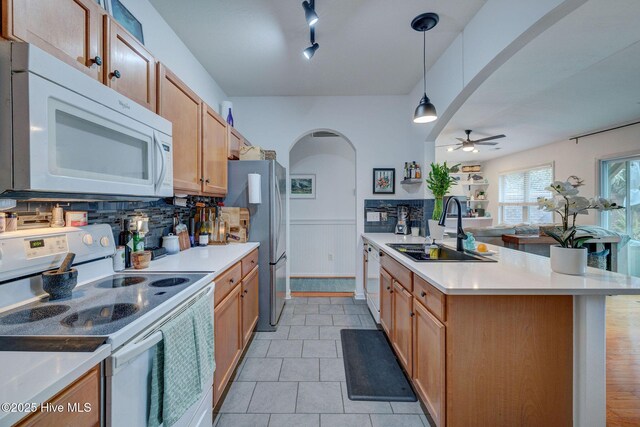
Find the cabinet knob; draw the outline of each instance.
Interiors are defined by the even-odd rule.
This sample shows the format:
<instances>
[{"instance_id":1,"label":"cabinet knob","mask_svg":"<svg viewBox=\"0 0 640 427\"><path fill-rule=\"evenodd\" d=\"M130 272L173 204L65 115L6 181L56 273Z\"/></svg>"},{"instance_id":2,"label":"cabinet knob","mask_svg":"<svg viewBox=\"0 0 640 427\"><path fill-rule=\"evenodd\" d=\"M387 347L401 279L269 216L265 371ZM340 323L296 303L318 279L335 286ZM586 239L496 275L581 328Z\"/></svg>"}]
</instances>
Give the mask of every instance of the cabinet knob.
<instances>
[{"instance_id":1,"label":"cabinet knob","mask_svg":"<svg viewBox=\"0 0 640 427\"><path fill-rule=\"evenodd\" d=\"M410 314L410 317L414 317L415 315L414 311L413 313L412 311Z\"/></svg>"},{"instance_id":2,"label":"cabinet knob","mask_svg":"<svg viewBox=\"0 0 640 427\"><path fill-rule=\"evenodd\" d=\"M207 179L206 178L205 183L209 184L207 183L210 183L210 181L211 180Z\"/></svg>"},{"instance_id":3,"label":"cabinet knob","mask_svg":"<svg viewBox=\"0 0 640 427\"><path fill-rule=\"evenodd\" d=\"M390 291L391 295L394 291L392 290Z\"/></svg>"},{"instance_id":4,"label":"cabinet knob","mask_svg":"<svg viewBox=\"0 0 640 427\"><path fill-rule=\"evenodd\" d=\"M251 260L251 264L255 264L255 260Z\"/></svg>"},{"instance_id":5,"label":"cabinet knob","mask_svg":"<svg viewBox=\"0 0 640 427\"><path fill-rule=\"evenodd\" d=\"M373 251L372 250L369 246L368 251L369 252Z\"/></svg>"},{"instance_id":6,"label":"cabinet knob","mask_svg":"<svg viewBox=\"0 0 640 427\"><path fill-rule=\"evenodd\" d=\"M229 281L229 283L233 284L234 283L234 279L232 277Z\"/></svg>"},{"instance_id":7,"label":"cabinet knob","mask_svg":"<svg viewBox=\"0 0 640 427\"><path fill-rule=\"evenodd\" d=\"M386 287L387 290L391 290L390 289L389 285L388 287Z\"/></svg>"},{"instance_id":8,"label":"cabinet knob","mask_svg":"<svg viewBox=\"0 0 640 427\"><path fill-rule=\"evenodd\" d=\"M202 176L199 180L201 183L204 182L204 178Z\"/></svg>"},{"instance_id":9,"label":"cabinet knob","mask_svg":"<svg viewBox=\"0 0 640 427\"><path fill-rule=\"evenodd\" d=\"M119 70L115 70L110 74L114 77L118 79L121 78L121 74Z\"/></svg>"},{"instance_id":10,"label":"cabinet knob","mask_svg":"<svg viewBox=\"0 0 640 427\"><path fill-rule=\"evenodd\" d=\"M101 57L99 56L95 56L91 61L95 64L99 66L101 66L103 62Z\"/></svg>"},{"instance_id":11,"label":"cabinet knob","mask_svg":"<svg viewBox=\"0 0 640 427\"><path fill-rule=\"evenodd\" d=\"M248 290L244 290L244 293L247 294L248 292Z\"/></svg>"},{"instance_id":12,"label":"cabinet knob","mask_svg":"<svg viewBox=\"0 0 640 427\"><path fill-rule=\"evenodd\" d=\"M244 298L244 295L241 294L240 297L243 298Z\"/></svg>"},{"instance_id":13,"label":"cabinet knob","mask_svg":"<svg viewBox=\"0 0 640 427\"><path fill-rule=\"evenodd\" d=\"M385 256L384 252L380 251L379 254L379 256Z\"/></svg>"},{"instance_id":14,"label":"cabinet knob","mask_svg":"<svg viewBox=\"0 0 640 427\"><path fill-rule=\"evenodd\" d=\"M423 291L421 291L421 297L425 297L426 295L427 294Z\"/></svg>"}]
</instances>

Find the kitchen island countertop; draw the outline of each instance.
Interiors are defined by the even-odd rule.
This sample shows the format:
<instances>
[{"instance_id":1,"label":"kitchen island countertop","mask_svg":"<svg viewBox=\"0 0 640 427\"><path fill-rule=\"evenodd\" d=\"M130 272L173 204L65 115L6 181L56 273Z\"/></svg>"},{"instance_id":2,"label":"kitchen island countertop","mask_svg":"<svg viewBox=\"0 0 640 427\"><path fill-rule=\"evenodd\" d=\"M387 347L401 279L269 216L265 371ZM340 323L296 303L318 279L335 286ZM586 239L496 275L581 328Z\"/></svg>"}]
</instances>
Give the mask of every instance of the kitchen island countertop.
<instances>
[{"instance_id":1,"label":"kitchen island countertop","mask_svg":"<svg viewBox=\"0 0 640 427\"><path fill-rule=\"evenodd\" d=\"M460 295L607 295L640 294L640 278L629 276L589 267L585 276L574 276L556 273L551 270L549 258L524 252L488 244L489 249L498 252L492 257L499 261L494 263L476 262L416 262L386 244L391 243L424 243L426 238L397 235L390 233L363 233L363 239L373 244L419 276L426 280L445 294ZM445 239L444 244L455 249L455 239Z\"/></svg>"},{"instance_id":2,"label":"kitchen island countertop","mask_svg":"<svg viewBox=\"0 0 640 427\"><path fill-rule=\"evenodd\" d=\"M46 402L95 366L107 358L111 352L111 346L106 344L91 352L0 352L0 385L0 405L0 426L9 426L27 416L30 412L18 411L7 411L4 405L13 403L20 404L41 404Z\"/></svg>"}]
</instances>

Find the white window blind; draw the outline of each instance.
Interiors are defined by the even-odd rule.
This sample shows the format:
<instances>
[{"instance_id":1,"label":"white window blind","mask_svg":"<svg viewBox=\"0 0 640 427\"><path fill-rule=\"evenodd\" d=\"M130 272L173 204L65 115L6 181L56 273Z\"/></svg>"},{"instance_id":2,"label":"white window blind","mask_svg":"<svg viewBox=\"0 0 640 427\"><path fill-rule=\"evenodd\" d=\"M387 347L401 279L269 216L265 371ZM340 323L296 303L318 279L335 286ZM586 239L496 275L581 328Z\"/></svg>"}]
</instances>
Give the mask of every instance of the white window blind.
<instances>
[{"instance_id":1,"label":"white window blind","mask_svg":"<svg viewBox=\"0 0 640 427\"><path fill-rule=\"evenodd\" d=\"M530 223L549 223L553 221L552 214L538 209L537 202L537 197L550 197L550 192L544 189L553 181L553 164L501 174L499 178L499 222L505 224Z\"/></svg>"}]
</instances>

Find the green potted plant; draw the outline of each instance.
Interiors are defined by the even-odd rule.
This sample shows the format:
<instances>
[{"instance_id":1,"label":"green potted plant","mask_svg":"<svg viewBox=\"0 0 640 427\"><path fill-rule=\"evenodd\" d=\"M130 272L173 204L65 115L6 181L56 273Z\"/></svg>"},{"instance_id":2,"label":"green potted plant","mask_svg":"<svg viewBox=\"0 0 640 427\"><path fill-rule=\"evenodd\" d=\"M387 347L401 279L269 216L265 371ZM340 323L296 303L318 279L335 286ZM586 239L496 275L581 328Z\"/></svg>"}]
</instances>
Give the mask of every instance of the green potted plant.
<instances>
[{"instance_id":1,"label":"green potted plant","mask_svg":"<svg viewBox=\"0 0 640 427\"><path fill-rule=\"evenodd\" d=\"M559 245L554 245L550 249L551 268L554 272L575 275L582 275L586 273L587 259L587 249L583 246L585 242L596 237L581 232L576 226L577 215L587 215L589 210L606 211L624 208L615 203L600 197L589 199L578 195L578 187L583 186L583 181L575 176L571 176L565 181L555 181L545 189L552 193L551 198L538 197L538 208L550 212L557 212L561 218L561 226L545 229L545 233L557 241Z\"/></svg>"},{"instance_id":2,"label":"green potted plant","mask_svg":"<svg viewBox=\"0 0 640 427\"><path fill-rule=\"evenodd\" d=\"M443 208L443 198L457 181L450 175L452 169L459 167L459 164L449 167L445 161L443 164L431 163L431 169L426 180L427 188L431 191L435 198L434 209L432 214L432 218L429 222L429 231L432 238L442 239L444 231L444 227L438 226L437 223L442 214Z\"/></svg>"}]
</instances>

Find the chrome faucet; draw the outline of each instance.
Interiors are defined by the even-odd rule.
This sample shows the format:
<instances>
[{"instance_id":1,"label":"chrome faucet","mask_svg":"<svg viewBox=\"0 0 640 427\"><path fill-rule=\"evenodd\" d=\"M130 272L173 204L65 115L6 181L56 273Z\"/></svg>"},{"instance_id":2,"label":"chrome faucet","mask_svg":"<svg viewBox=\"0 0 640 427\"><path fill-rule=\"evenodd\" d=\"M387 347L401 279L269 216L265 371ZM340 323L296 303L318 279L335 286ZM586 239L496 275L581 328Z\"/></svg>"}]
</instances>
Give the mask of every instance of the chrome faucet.
<instances>
[{"instance_id":1,"label":"chrome faucet","mask_svg":"<svg viewBox=\"0 0 640 427\"><path fill-rule=\"evenodd\" d=\"M457 205L457 219L456 250L459 252L464 252L462 240L466 240L467 236L462 226L462 210L461 205L459 201L456 197L451 196L447 200L440 219L438 223L441 226L445 226L446 215L447 215L449 204L453 199Z\"/></svg>"}]
</instances>

